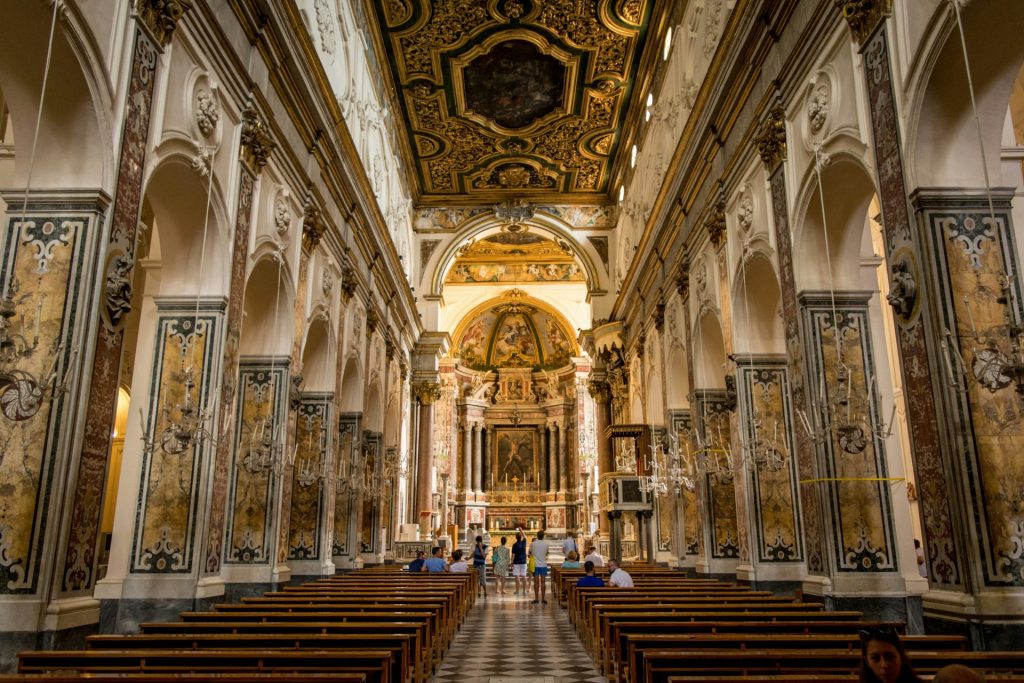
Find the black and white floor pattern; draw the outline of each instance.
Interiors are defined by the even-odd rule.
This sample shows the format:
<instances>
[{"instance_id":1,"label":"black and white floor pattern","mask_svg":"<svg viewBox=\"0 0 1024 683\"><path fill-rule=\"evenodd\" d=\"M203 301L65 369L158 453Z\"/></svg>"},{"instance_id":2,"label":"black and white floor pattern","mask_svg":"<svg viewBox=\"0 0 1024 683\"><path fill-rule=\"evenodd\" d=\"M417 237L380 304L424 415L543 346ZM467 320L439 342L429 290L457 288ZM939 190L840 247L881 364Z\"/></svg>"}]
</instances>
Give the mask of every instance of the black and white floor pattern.
<instances>
[{"instance_id":1,"label":"black and white floor pattern","mask_svg":"<svg viewBox=\"0 0 1024 683\"><path fill-rule=\"evenodd\" d=\"M549 595L547 604L531 604L532 597L513 596L511 588L503 597L495 595L493 583L486 598L478 598L474 608L448 650L432 683L547 683L607 683L607 679L601 676L577 636L565 612Z\"/></svg>"}]
</instances>

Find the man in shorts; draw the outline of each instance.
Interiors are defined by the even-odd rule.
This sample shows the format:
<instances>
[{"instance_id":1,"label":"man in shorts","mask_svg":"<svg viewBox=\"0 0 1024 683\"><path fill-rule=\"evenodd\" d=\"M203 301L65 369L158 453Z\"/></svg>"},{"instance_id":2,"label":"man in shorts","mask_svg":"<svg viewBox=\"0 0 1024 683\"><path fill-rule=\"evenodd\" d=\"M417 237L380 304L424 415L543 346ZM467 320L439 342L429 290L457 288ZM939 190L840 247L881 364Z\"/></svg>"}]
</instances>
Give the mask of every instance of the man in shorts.
<instances>
[{"instance_id":1,"label":"man in shorts","mask_svg":"<svg viewBox=\"0 0 1024 683\"><path fill-rule=\"evenodd\" d=\"M535 565L534 575L535 587L535 598L532 602L537 604L538 600L546 604L547 602L545 593L546 589L546 579L549 570L546 558L550 546L550 542L544 540L545 534L543 530L538 531L536 540L530 545L530 554L534 557Z\"/></svg>"},{"instance_id":2,"label":"man in shorts","mask_svg":"<svg viewBox=\"0 0 1024 683\"><path fill-rule=\"evenodd\" d=\"M512 547L512 571L515 583L515 595L521 594L526 596L527 586L527 548L525 536L521 531L517 531L516 536L516 540Z\"/></svg>"}]
</instances>

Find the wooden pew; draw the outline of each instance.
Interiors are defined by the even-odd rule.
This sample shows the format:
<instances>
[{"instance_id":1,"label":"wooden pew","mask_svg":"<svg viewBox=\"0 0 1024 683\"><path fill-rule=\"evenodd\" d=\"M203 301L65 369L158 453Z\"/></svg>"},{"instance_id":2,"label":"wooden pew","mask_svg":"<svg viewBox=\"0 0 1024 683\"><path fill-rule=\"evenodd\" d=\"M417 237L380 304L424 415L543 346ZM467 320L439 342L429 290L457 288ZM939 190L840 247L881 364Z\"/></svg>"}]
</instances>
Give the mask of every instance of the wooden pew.
<instances>
[{"instance_id":1,"label":"wooden pew","mask_svg":"<svg viewBox=\"0 0 1024 683\"><path fill-rule=\"evenodd\" d=\"M392 649L363 650L346 649L328 651L306 650L285 651L207 650L134 650L41 651L20 653L18 672L22 673L69 672L109 674L119 672L142 674L199 673L265 673L270 672L364 674L368 683L399 683L390 677L394 666Z\"/></svg>"},{"instance_id":2,"label":"wooden pew","mask_svg":"<svg viewBox=\"0 0 1024 683\"><path fill-rule=\"evenodd\" d=\"M391 630L367 632L364 625L358 624L365 632L332 633L328 634L290 633L194 633L144 634L123 636L115 635L100 635L87 637L87 648L91 650L126 650L135 648L149 650L264 650L268 651L309 650L329 651L355 649L388 649L394 652L394 666L391 677L392 681L405 681L410 673L415 681L426 681L420 659L417 655L415 635Z\"/></svg>"},{"instance_id":3,"label":"wooden pew","mask_svg":"<svg viewBox=\"0 0 1024 683\"><path fill-rule=\"evenodd\" d=\"M366 675L359 673L328 673L306 672L301 674L284 672L266 673L257 672L241 673L162 673L140 673L40 674L0 674L0 683L365 683Z\"/></svg>"}]
</instances>

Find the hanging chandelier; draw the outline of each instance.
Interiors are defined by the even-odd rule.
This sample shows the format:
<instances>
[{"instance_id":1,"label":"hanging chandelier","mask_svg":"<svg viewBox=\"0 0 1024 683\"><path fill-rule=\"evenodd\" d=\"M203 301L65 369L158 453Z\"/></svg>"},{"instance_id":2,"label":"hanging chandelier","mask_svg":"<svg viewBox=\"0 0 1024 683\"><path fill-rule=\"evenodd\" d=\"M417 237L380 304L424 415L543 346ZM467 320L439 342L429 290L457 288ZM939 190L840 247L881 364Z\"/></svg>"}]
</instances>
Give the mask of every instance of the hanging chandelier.
<instances>
[{"instance_id":1,"label":"hanging chandelier","mask_svg":"<svg viewBox=\"0 0 1024 683\"><path fill-rule=\"evenodd\" d=\"M164 406L162 411L166 425L157 436L143 434L143 449L148 455L158 450L168 455L182 455L191 451L199 445L207 442L216 445L210 427L212 416L208 409L198 408L193 393L196 389L193 367L189 365L171 378L180 383L183 389L183 397L176 406Z\"/></svg>"}]
</instances>

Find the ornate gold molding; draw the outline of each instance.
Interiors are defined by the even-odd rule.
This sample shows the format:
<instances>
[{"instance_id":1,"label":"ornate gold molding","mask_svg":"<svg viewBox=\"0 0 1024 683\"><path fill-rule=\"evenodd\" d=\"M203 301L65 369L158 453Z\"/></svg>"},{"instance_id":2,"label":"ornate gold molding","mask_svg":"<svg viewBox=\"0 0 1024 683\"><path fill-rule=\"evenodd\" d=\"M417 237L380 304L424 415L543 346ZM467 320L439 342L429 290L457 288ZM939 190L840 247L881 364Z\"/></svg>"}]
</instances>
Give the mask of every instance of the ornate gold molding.
<instances>
[{"instance_id":1,"label":"ornate gold molding","mask_svg":"<svg viewBox=\"0 0 1024 683\"><path fill-rule=\"evenodd\" d=\"M431 405L440 399L441 393L440 383L428 381L421 381L413 384L412 391L421 405Z\"/></svg>"},{"instance_id":2,"label":"ornate gold molding","mask_svg":"<svg viewBox=\"0 0 1024 683\"><path fill-rule=\"evenodd\" d=\"M312 204L309 204L305 207L303 219L303 225L302 246L305 251L312 251L321 241L324 231L324 226L321 220L321 214L319 208Z\"/></svg>"},{"instance_id":3,"label":"ornate gold molding","mask_svg":"<svg viewBox=\"0 0 1024 683\"><path fill-rule=\"evenodd\" d=\"M850 27L858 43L863 45L879 23L892 13L892 0L835 0L835 4Z\"/></svg>"},{"instance_id":4,"label":"ornate gold molding","mask_svg":"<svg viewBox=\"0 0 1024 683\"><path fill-rule=\"evenodd\" d=\"M170 41L177 24L182 18L193 6L193 0L135 0L134 7L139 22L156 42L161 46L166 46Z\"/></svg>"},{"instance_id":5,"label":"ornate gold molding","mask_svg":"<svg viewBox=\"0 0 1024 683\"><path fill-rule=\"evenodd\" d=\"M250 106L242 114L240 156L243 162L249 165L256 173L265 166L271 153L276 147L276 143L273 138L266 123L256 110Z\"/></svg>"},{"instance_id":6,"label":"ornate gold molding","mask_svg":"<svg viewBox=\"0 0 1024 683\"><path fill-rule=\"evenodd\" d=\"M676 275L675 282L676 290L680 297L684 300L688 297L689 291L689 286L690 264L688 256L685 256Z\"/></svg>"},{"instance_id":7,"label":"ornate gold molding","mask_svg":"<svg viewBox=\"0 0 1024 683\"><path fill-rule=\"evenodd\" d=\"M787 154L787 145L785 123L785 112L781 106L775 106L769 112L761 127L760 133L755 139L759 154L769 171L773 171L776 167L784 161Z\"/></svg>"}]
</instances>

